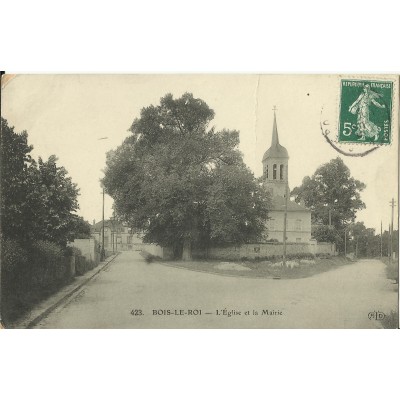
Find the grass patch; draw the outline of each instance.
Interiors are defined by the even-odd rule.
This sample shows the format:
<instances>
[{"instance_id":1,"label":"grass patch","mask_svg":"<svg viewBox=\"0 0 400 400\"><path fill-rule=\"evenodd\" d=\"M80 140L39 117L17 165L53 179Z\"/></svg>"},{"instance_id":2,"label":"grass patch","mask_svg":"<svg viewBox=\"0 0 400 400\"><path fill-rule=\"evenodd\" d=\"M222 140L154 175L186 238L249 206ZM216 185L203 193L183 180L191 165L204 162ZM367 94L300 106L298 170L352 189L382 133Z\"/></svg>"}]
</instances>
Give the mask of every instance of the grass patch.
<instances>
[{"instance_id":1,"label":"grass patch","mask_svg":"<svg viewBox=\"0 0 400 400\"><path fill-rule=\"evenodd\" d=\"M263 261L238 261L230 264L238 265L240 268L236 270L233 268L222 269L225 263L218 260L214 260L178 261L169 261L167 265L198 271L230 276L238 276L254 278L294 279L304 278L335 269L344 265L352 264L351 260L338 256L324 259L315 258L315 264L300 264L295 267L293 262L291 267L282 267L279 262Z\"/></svg>"},{"instance_id":2,"label":"grass patch","mask_svg":"<svg viewBox=\"0 0 400 400\"><path fill-rule=\"evenodd\" d=\"M386 329L398 329L399 327L399 319L398 312L393 310L389 313L391 314L386 315L384 319L381 322L382 326Z\"/></svg>"},{"instance_id":3,"label":"grass patch","mask_svg":"<svg viewBox=\"0 0 400 400\"><path fill-rule=\"evenodd\" d=\"M391 261L386 257L382 258L379 259L386 265L386 275L388 279L393 280L397 283L399 282L399 261L398 259Z\"/></svg>"}]
</instances>

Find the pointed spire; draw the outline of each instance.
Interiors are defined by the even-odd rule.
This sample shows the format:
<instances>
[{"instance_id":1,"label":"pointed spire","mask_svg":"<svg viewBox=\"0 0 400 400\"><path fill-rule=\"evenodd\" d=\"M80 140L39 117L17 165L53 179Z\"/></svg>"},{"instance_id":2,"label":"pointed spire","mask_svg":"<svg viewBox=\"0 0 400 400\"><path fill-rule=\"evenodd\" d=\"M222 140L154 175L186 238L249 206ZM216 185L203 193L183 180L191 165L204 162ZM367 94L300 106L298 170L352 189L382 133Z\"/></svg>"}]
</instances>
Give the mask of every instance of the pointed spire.
<instances>
[{"instance_id":1,"label":"pointed spire","mask_svg":"<svg viewBox=\"0 0 400 400\"><path fill-rule=\"evenodd\" d=\"M279 138L278 134L276 118L276 113L274 108L274 114L273 131L272 136L271 147L276 147L278 144L279 146Z\"/></svg>"},{"instance_id":2,"label":"pointed spire","mask_svg":"<svg viewBox=\"0 0 400 400\"><path fill-rule=\"evenodd\" d=\"M268 158L289 158L286 148L281 145L280 146L279 139L277 126L276 115L276 108L274 105L273 112L274 110L274 115L273 128L271 145L269 149L264 153L263 160L264 160Z\"/></svg>"}]
</instances>

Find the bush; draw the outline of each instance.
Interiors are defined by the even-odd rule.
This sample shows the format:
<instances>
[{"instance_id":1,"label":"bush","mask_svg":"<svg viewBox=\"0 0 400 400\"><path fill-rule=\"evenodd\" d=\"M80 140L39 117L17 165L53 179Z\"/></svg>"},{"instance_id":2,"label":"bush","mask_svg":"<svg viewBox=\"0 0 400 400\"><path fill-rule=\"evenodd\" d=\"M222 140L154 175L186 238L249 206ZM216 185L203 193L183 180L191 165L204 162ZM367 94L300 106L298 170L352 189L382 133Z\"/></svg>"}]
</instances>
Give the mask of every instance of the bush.
<instances>
[{"instance_id":1,"label":"bush","mask_svg":"<svg viewBox=\"0 0 400 400\"><path fill-rule=\"evenodd\" d=\"M89 270L94 268L94 262L86 259L84 256L80 255L75 255L75 270L77 275L83 275Z\"/></svg>"},{"instance_id":2,"label":"bush","mask_svg":"<svg viewBox=\"0 0 400 400\"><path fill-rule=\"evenodd\" d=\"M287 255L286 259L290 260L299 259L297 260L304 259L313 259L315 258L314 254L310 253L294 253L296 254L291 254Z\"/></svg>"},{"instance_id":3,"label":"bush","mask_svg":"<svg viewBox=\"0 0 400 400\"><path fill-rule=\"evenodd\" d=\"M330 259L331 257L332 256L328 253L316 253L315 256L316 258L325 259Z\"/></svg>"},{"instance_id":4,"label":"bush","mask_svg":"<svg viewBox=\"0 0 400 400\"><path fill-rule=\"evenodd\" d=\"M140 253L143 258L144 256L145 261L148 263L150 263L157 260L161 260L161 258L157 256L155 256L143 250Z\"/></svg>"},{"instance_id":5,"label":"bush","mask_svg":"<svg viewBox=\"0 0 400 400\"><path fill-rule=\"evenodd\" d=\"M2 283L2 312L6 321L11 321L19 317L22 313L31 309L33 305L55 291L66 282L67 278L68 264L69 260L65 255L65 248L51 242L45 241L37 241L24 246L16 241L4 240L2 244L2 264L3 268Z\"/></svg>"},{"instance_id":6,"label":"bush","mask_svg":"<svg viewBox=\"0 0 400 400\"><path fill-rule=\"evenodd\" d=\"M68 259L65 256L65 248L62 247L52 242L41 240L33 243L29 252L29 257L31 265L31 285L42 288L52 286L58 282L64 280L66 276Z\"/></svg>"},{"instance_id":7,"label":"bush","mask_svg":"<svg viewBox=\"0 0 400 400\"><path fill-rule=\"evenodd\" d=\"M18 271L21 267L26 265L28 259L26 250L22 248L20 244L14 240L7 240L7 239L2 242L2 266L3 272L14 272Z\"/></svg>"}]
</instances>

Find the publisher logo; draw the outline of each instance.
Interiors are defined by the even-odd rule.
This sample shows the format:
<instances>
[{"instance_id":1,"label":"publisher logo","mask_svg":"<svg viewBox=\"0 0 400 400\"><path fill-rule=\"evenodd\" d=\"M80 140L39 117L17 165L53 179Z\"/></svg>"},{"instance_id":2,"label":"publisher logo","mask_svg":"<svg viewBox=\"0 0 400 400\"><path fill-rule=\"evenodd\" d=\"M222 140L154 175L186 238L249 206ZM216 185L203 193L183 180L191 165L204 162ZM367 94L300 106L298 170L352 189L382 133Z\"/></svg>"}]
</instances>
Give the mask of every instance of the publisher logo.
<instances>
[{"instance_id":1,"label":"publisher logo","mask_svg":"<svg viewBox=\"0 0 400 400\"><path fill-rule=\"evenodd\" d=\"M383 312L379 311L368 312L368 318L371 320L383 320L385 318L385 314Z\"/></svg>"}]
</instances>

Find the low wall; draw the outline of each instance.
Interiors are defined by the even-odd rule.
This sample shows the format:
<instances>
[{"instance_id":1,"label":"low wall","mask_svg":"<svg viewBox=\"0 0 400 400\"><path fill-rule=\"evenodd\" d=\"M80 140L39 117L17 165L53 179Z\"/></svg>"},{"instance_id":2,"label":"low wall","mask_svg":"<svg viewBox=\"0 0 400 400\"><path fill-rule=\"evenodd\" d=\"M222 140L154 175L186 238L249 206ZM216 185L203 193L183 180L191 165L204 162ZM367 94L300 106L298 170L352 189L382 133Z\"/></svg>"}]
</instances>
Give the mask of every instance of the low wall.
<instances>
[{"instance_id":1,"label":"low wall","mask_svg":"<svg viewBox=\"0 0 400 400\"><path fill-rule=\"evenodd\" d=\"M282 256L283 252L283 243L257 243L255 244L246 244L239 246L213 247L206 249L193 249L192 254L193 258L204 258L228 260L239 260L243 258L251 259L275 256ZM325 254L336 255L335 245L330 243L317 243L315 240L308 243L286 243L286 255L305 254ZM173 253L171 248L164 248L158 245L142 243L136 246L138 249L143 250L155 256L165 259L169 259L173 258Z\"/></svg>"},{"instance_id":2,"label":"low wall","mask_svg":"<svg viewBox=\"0 0 400 400\"><path fill-rule=\"evenodd\" d=\"M96 243L95 239L91 238L89 239L76 239L72 242L68 243L68 245L77 248L81 251L82 256L84 256L87 260L96 262L97 258L95 249Z\"/></svg>"},{"instance_id":3,"label":"low wall","mask_svg":"<svg viewBox=\"0 0 400 400\"><path fill-rule=\"evenodd\" d=\"M144 243L139 243L141 244L136 244L135 246L138 250L142 250L148 252L148 253L161 258L164 259L170 259L174 256L173 255L172 249L168 248L164 248L158 245L154 244Z\"/></svg>"},{"instance_id":4,"label":"low wall","mask_svg":"<svg viewBox=\"0 0 400 400\"><path fill-rule=\"evenodd\" d=\"M193 258L204 258L234 260L239 260L243 258L252 259L259 257L283 256L283 243L261 243L259 244L246 244L239 246L216 247L210 248L206 250L198 249L193 250ZM336 254L334 244L326 243L286 243L286 254L289 255L311 253L315 255L323 253L332 255Z\"/></svg>"}]
</instances>

